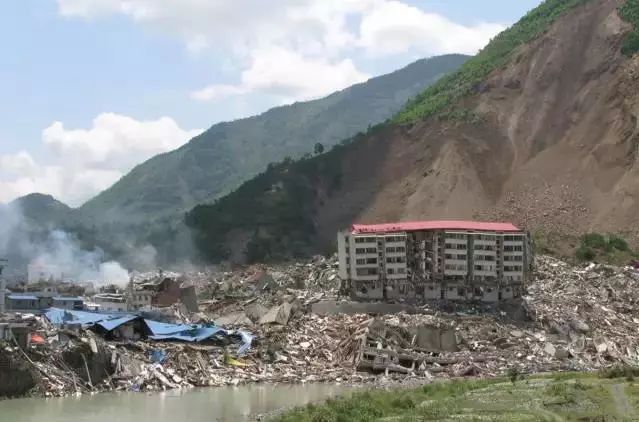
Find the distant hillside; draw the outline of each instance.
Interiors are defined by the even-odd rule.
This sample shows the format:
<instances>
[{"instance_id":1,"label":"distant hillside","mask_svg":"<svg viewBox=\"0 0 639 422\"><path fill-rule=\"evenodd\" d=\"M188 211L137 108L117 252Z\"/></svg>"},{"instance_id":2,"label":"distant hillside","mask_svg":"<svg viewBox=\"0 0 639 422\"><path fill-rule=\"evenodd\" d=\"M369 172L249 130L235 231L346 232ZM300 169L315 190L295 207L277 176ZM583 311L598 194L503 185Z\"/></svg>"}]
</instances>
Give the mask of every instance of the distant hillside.
<instances>
[{"instance_id":1,"label":"distant hillside","mask_svg":"<svg viewBox=\"0 0 639 422\"><path fill-rule=\"evenodd\" d=\"M433 218L468 218L509 220L538 234L568 238L591 231L630 234L639 239L639 130L637 125L639 98L639 3L635 0L547 0L499 36L461 68L422 92L389 122L321 156L275 166L216 203L197 207L188 215L186 222L195 229L199 248L209 261L228 257L261 260L326 251L333 246L336 231L357 221L362 223Z\"/></svg>"},{"instance_id":2,"label":"distant hillside","mask_svg":"<svg viewBox=\"0 0 639 422\"><path fill-rule=\"evenodd\" d=\"M53 226L61 224L69 218L73 210L68 206L49 195L34 193L19 198L8 204L8 208L14 208L18 209L23 217L34 222L43 227L49 226Z\"/></svg>"},{"instance_id":3,"label":"distant hillside","mask_svg":"<svg viewBox=\"0 0 639 422\"><path fill-rule=\"evenodd\" d=\"M113 186L81 207L79 215L86 224L130 223L147 222L157 218L172 216L199 203L213 200L235 189L244 181L264 170L269 163L279 161L286 157L297 158L314 151L314 146L318 143L327 148L389 118L406 104L407 100L446 74L457 69L469 58L462 55L447 55L418 61L400 70L351 87L322 99L275 108L257 116L231 122L217 124L176 151L157 156L138 166Z\"/></svg>"}]
</instances>

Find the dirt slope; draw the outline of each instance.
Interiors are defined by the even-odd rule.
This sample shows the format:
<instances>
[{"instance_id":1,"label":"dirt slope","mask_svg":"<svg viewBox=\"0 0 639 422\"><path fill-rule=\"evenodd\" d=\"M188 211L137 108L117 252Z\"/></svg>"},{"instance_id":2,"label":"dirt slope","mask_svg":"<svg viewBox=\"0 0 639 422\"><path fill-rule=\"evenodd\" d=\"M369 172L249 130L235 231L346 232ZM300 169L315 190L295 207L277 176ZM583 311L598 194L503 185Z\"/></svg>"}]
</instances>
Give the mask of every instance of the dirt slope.
<instances>
[{"instance_id":1,"label":"dirt slope","mask_svg":"<svg viewBox=\"0 0 639 422\"><path fill-rule=\"evenodd\" d=\"M616 13L623 0L592 0L577 7L557 21L546 34L520 49L510 66L493 73L479 89L481 93L467 100L462 106L473 110L482 120L478 123L439 120L435 117L411 126L392 128L367 140L351 150L343 161L344 187L319 209L319 226L324 240L329 240L337 229L356 221L367 222L406 219L441 218L478 218L511 220L527 229L576 234L590 230L622 232L634 232L639 220L639 176L637 162L639 134L636 121L639 110L639 58L628 59L619 52L623 36L630 28Z\"/></svg>"}]
</instances>

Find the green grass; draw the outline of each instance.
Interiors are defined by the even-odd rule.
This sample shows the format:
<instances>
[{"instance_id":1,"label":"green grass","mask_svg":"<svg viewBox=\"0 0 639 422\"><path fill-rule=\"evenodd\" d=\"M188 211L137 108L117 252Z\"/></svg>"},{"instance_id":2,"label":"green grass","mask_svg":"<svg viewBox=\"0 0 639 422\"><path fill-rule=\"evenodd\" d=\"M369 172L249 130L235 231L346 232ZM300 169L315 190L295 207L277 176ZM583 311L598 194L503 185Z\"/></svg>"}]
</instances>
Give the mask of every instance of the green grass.
<instances>
[{"instance_id":1,"label":"green grass","mask_svg":"<svg viewBox=\"0 0 639 422\"><path fill-rule=\"evenodd\" d=\"M624 4L619 9L619 14L621 18L633 26L633 31L627 34L622 45L621 50L622 53L630 57L639 51L639 0L626 0Z\"/></svg>"},{"instance_id":2,"label":"green grass","mask_svg":"<svg viewBox=\"0 0 639 422\"><path fill-rule=\"evenodd\" d=\"M440 420L447 421L546 421L599 420L603 421L638 420L639 389L634 382L623 378L602 377L597 374L581 374L570 373L554 376L532 376L513 382L506 378L431 383L420 389L387 391L370 391L354 394L346 398L330 400L324 404L295 409L274 419L281 422L414 421ZM626 371L619 371L623 376Z\"/></svg>"},{"instance_id":3,"label":"green grass","mask_svg":"<svg viewBox=\"0 0 639 422\"><path fill-rule=\"evenodd\" d=\"M465 63L460 70L443 78L420 94L405 107L394 119L396 123L408 123L435 115L457 119L470 116L468 114L454 109L457 101L479 90L481 84L493 71L506 65L513 57L518 47L533 40L546 31L555 20L568 10L589 0L547 0L538 7L524 16L519 22L497 36L477 55Z\"/></svg>"}]
</instances>

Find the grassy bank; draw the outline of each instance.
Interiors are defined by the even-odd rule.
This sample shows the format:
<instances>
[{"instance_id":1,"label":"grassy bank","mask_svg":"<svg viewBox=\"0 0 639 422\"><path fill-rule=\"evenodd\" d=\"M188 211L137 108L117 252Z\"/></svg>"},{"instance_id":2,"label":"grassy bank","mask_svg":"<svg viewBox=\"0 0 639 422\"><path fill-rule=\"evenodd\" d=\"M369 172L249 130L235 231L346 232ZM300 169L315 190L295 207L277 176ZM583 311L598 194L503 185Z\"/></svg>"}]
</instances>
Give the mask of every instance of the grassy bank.
<instances>
[{"instance_id":1,"label":"grassy bank","mask_svg":"<svg viewBox=\"0 0 639 422\"><path fill-rule=\"evenodd\" d=\"M293 410L274 419L281 422L305 421L314 422L369 421L422 421L427 420L456 421L464 420L501 421L614 421L639 420L639 384L627 370L602 374L560 374L552 376L534 376L522 378L515 375L509 378L444 382L427 385L416 390L372 391L354 394L348 398L331 400L322 405L313 405Z\"/></svg>"}]
</instances>

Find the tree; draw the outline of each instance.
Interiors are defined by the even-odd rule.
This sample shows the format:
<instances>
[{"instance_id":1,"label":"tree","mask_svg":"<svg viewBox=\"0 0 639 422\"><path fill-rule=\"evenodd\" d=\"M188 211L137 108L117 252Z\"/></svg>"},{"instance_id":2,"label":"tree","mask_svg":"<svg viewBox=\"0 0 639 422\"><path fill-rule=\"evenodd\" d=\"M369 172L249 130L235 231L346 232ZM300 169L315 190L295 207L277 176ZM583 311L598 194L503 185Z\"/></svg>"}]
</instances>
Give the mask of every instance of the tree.
<instances>
[{"instance_id":1,"label":"tree","mask_svg":"<svg viewBox=\"0 0 639 422\"><path fill-rule=\"evenodd\" d=\"M321 154L324 152L325 148L324 148L323 144L322 144L318 142L318 143L315 144L314 149L314 153L317 155Z\"/></svg>"}]
</instances>

